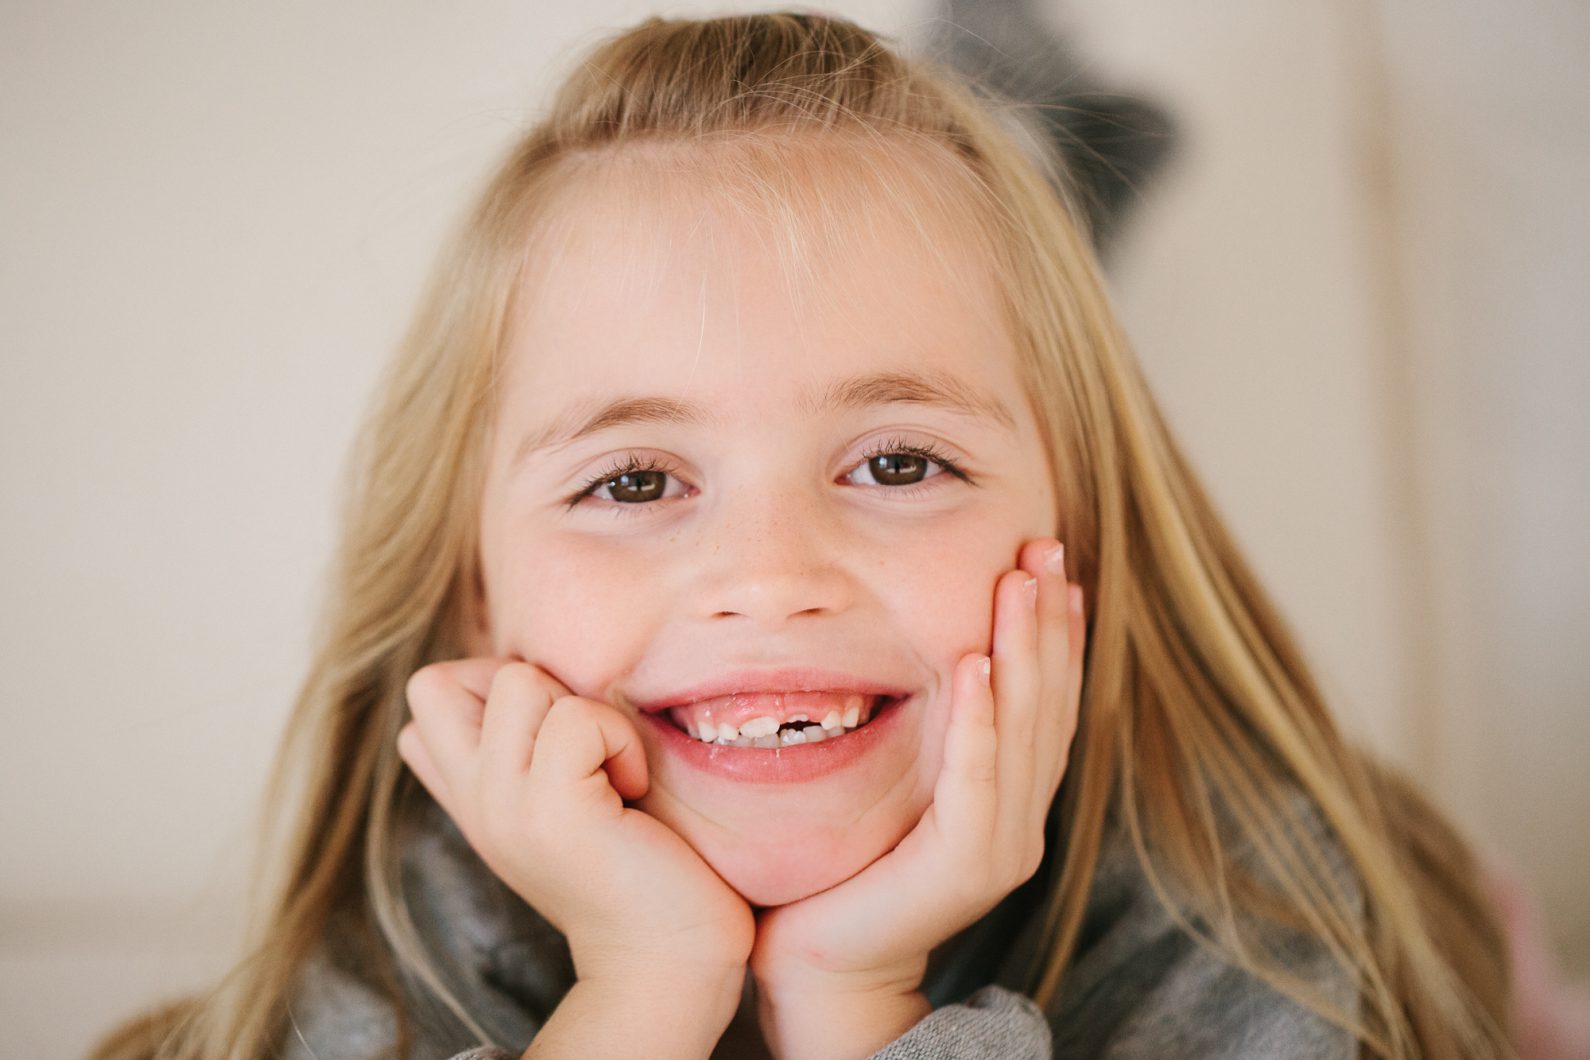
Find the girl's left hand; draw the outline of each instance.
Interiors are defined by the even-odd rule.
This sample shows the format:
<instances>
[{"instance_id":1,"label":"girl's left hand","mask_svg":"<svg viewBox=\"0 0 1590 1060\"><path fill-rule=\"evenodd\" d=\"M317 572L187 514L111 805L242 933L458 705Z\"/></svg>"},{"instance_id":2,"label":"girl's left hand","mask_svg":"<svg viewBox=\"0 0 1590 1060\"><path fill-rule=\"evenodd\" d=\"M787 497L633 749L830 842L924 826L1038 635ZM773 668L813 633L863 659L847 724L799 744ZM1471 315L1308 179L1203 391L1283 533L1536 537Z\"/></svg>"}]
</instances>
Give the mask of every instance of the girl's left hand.
<instances>
[{"instance_id":1,"label":"girl's left hand","mask_svg":"<svg viewBox=\"0 0 1590 1060\"><path fill-rule=\"evenodd\" d=\"M978 654L964 656L956 667L942 767L931 804L917 825L895 848L849 880L816 895L760 914L750 965L758 986L761 1027L776 1057L865 1057L899 1036L931 1010L920 990L930 951L980 918L1037 870L1043 854L1046 819L1065 769L1077 721L1086 633L1081 590L1066 583L1062 547L1054 540L1038 540L1023 545L1016 569L1001 576L995 587L992 661Z\"/></svg>"}]
</instances>

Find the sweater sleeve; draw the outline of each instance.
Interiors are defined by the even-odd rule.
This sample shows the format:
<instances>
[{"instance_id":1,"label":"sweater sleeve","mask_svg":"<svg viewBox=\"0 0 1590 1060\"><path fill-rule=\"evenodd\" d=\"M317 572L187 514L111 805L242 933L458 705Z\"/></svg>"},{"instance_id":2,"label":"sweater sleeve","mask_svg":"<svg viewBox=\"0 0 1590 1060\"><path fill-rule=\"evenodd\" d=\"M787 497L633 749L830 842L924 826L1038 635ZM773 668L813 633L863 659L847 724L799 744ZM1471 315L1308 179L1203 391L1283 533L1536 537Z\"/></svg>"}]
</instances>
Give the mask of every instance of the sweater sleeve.
<instances>
[{"instance_id":1,"label":"sweater sleeve","mask_svg":"<svg viewBox=\"0 0 1590 1060\"><path fill-rule=\"evenodd\" d=\"M909 1031L874 1055L873 1060L905 1060L918 1057L951 1058L1040 1057L1139 1060L1172 1056L1202 1060L1287 1056L1348 1060L1359 1052L1354 1035L1260 980L1190 934L1150 887L1130 844L1116 835L1102 852L1077 948L1048 1013L1011 987L1025 978L1025 970L1043 947L1030 925L1004 936L1008 963L982 974L985 985L957 1004L942 1004ZM1265 934L1266 948L1325 1002L1348 1019L1357 1016L1358 984L1319 940L1305 934L1275 931ZM1330 839L1316 813L1305 809L1298 818L1330 854L1333 882L1353 896L1360 891L1341 851ZM963 996L972 986L963 982L936 996L942 1002Z\"/></svg>"},{"instance_id":2,"label":"sweater sleeve","mask_svg":"<svg viewBox=\"0 0 1590 1060\"><path fill-rule=\"evenodd\" d=\"M1244 1057L1295 1056L1345 1060L1358 1054L1356 1035L1267 984L1191 934L1151 888L1130 844L1118 838L1103 851L1079 944L1049 1017L1056 1057L1099 1057L1117 1060L1170 1056L1215 1060ZM1262 948L1327 1006L1350 1020L1358 1016L1358 979L1333 956L1323 940L1303 932L1267 925L1257 927ZM1362 912L1361 890L1344 854L1315 810L1297 797L1294 821L1318 842L1329 860L1330 882Z\"/></svg>"},{"instance_id":3,"label":"sweater sleeve","mask_svg":"<svg viewBox=\"0 0 1590 1060\"><path fill-rule=\"evenodd\" d=\"M1268 1057L1353 1058L1358 1051L1351 1035L1221 959L1178 930L1150 943L1133 958L1122 960L1080 992L1068 992L1058 1012L1048 1020L1030 999L999 986L984 987L964 1002L941 1007L873 1056L872 1060L1037 1060L1041 1058L1108 1058L1112 1060L1155 1060L1169 1056L1207 1060ZM1320 953L1313 965L1293 966L1344 994L1348 986Z\"/></svg>"},{"instance_id":4,"label":"sweater sleeve","mask_svg":"<svg viewBox=\"0 0 1590 1060\"><path fill-rule=\"evenodd\" d=\"M1140 921L1132 926L1133 945L1087 955L1074 971L1055 1011L1047 1018L1029 998L1000 986L983 987L961 1003L942 1006L873 1056L872 1060L972 1060L1060 1058L1108 1058L1112 1060L1154 1060L1169 1056L1206 1060L1290 1056L1349 1059L1358 1055L1354 1036L1264 984L1194 940L1166 917L1155 932ZM1353 988L1320 946L1298 942L1289 965L1352 1012Z\"/></svg>"},{"instance_id":5,"label":"sweater sleeve","mask_svg":"<svg viewBox=\"0 0 1590 1060\"><path fill-rule=\"evenodd\" d=\"M382 956L371 916L353 902L333 912L314 951L299 972L285 1015L277 1060L369 1060L396 1055L400 1008L409 1046L405 1055L416 1060L501 1060L483 1041L509 1047L501 1056L516 1057L573 981L572 963L562 936L487 870L440 808L428 800L410 808L401 833L403 881L408 914L431 962L433 972L467 1007L481 1034L465 1027L429 989L405 972L397 973L397 984L382 985L374 970L392 958Z\"/></svg>"},{"instance_id":6,"label":"sweater sleeve","mask_svg":"<svg viewBox=\"0 0 1590 1060\"><path fill-rule=\"evenodd\" d=\"M873 1055L872 1060L1045 1060L1052 1056L1050 1032L1042 1013L1029 998L997 986L981 988L962 1003L939 1007L897 1039Z\"/></svg>"},{"instance_id":7,"label":"sweater sleeve","mask_svg":"<svg viewBox=\"0 0 1590 1060\"><path fill-rule=\"evenodd\" d=\"M1212 1060L1233 1060L1244 1057L1298 1056L1347 1059L1358 1055L1353 1035L1277 991L1192 938L1167 919L1160 932L1146 933L1131 950L1095 967L1078 965L1076 983L1065 991L1050 1020L1056 1057L1134 1060L1171 1056ZM1346 1012L1354 1012L1357 990L1322 946L1314 941L1294 940L1287 962L1291 970L1317 987Z\"/></svg>"}]
</instances>

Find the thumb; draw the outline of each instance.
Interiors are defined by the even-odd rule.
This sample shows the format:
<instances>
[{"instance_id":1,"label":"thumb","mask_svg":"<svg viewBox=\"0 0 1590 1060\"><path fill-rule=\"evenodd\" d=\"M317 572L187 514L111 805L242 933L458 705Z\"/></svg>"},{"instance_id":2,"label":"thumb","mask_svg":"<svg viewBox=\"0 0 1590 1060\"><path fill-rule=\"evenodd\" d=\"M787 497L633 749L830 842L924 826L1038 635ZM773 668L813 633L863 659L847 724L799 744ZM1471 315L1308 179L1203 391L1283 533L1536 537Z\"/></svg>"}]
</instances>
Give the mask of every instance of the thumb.
<instances>
[{"instance_id":1,"label":"thumb","mask_svg":"<svg viewBox=\"0 0 1590 1060\"><path fill-rule=\"evenodd\" d=\"M649 772L639 735L632 722L616 708L607 703L568 695L554 703L543 726L537 754L532 764L532 773L541 772L546 780L558 786L575 784L592 776L599 770L605 771L612 788L625 800L639 799L649 788Z\"/></svg>"}]
</instances>

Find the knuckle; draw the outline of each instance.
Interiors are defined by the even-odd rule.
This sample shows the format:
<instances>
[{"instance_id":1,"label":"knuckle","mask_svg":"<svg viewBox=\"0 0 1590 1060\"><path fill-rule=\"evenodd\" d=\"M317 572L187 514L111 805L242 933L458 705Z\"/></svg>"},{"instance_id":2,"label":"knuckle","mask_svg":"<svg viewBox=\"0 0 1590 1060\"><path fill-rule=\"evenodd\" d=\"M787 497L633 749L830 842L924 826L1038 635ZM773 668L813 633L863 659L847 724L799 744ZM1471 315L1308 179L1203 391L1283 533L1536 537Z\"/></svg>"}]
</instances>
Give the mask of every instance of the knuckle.
<instances>
[{"instance_id":1,"label":"knuckle","mask_svg":"<svg viewBox=\"0 0 1590 1060\"><path fill-rule=\"evenodd\" d=\"M406 762L412 761L420 741L420 737L417 727L413 721L404 725L398 735L396 744L399 755Z\"/></svg>"},{"instance_id":2,"label":"knuckle","mask_svg":"<svg viewBox=\"0 0 1590 1060\"><path fill-rule=\"evenodd\" d=\"M991 785L996 782L998 772L996 763L986 758L979 757L966 763L964 769L966 777L974 783Z\"/></svg>"},{"instance_id":3,"label":"knuckle","mask_svg":"<svg viewBox=\"0 0 1590 1060\"><path fill-rule=\"evenodd\" d=\"M555 715L559 717L563 725L593 725L597 723L602 710L602 706L591 700L572 695L564 695L554 699L548 715L549 723Z\"/></svg>"},{"instance_id":4,"label":"knuckle","mask_svg":"<svg viewBox=\"0 0 1590 1060\"><path fill-rule=\"evenodd\" d=\"M526 661L516 659L507 661L497 670L497 675L513 683L515 688L527 694L545 695L550 701L570 693L565 687L541 667Z\"/></svg>"},{"instance_id":5,"label":"knuckle","mask_svg":"<svg viewBox=\"0 0 1590 1060\"><path fill-rule=\"evenodd\" d=\"M548 710L543 725L543 730L559 731L579 720L580 715L577 701L573 701L568 696L553 700Z\"/></svg>"},{"instance_id":6,"label":"knuckle","mask_svg":"<svg viewBox=\"0 0 1590 1060\"><path fill-rule=\"evenodd\" d=\"M517 661L511 661L498 668L492 678L490 689L490 699L496 699L504 696L515 697L534 691L536 683L534 674L529 664Z\"/></svg>"},{"instance_id":7,"label":"knuckle","mask_svg":"<svg viewBox=\"0 0 1590 1060\"><path fill-rule=\"evenodd\" d=\"M552 699L573 694L570 690L550 673L541 667L526 663L527 668L540 688Z\"/></svg>"},{"instance_id":8,"label":"knuckle","mask_svg":"<svg viewBox=\"0 0 1590 1060\"><path fill-rule=\"evenodd\" d=\"M431 664L414 672L408 679L405 686L405 694L412 709L418 704L428 704L447 691L450 681L442 664Z\"/></svg>"}]
</instances>

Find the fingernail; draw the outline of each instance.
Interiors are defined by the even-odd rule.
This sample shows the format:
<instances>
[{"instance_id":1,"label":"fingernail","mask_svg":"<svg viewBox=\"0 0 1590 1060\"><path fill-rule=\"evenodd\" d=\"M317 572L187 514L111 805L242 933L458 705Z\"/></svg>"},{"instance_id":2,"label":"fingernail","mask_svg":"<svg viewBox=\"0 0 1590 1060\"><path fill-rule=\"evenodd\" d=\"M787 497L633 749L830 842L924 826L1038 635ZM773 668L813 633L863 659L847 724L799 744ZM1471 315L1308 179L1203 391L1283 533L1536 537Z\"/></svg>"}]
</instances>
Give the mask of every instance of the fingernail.
<instances>
[{"instance_id":1,"label":"fingernail","mask_svg":"<svg viewBox=\"0 0 1590 1060\"><path fill-rule=\"evenodd\" d=\"M1043 564L1046 570L1052 574L1064 574L1064 545L1058 543L1044 555Z\"/></svg>"},{"instance_id":2,"label":"fingernail","mask_svg":"<svg viewBox=\"0 0 1590 1060\"><path fill-rule=\"evenodd\" d=\"M978 664L978 673L985 687L990 684L991 670L991 659L985 655Z\"/></svg>"},{"instance_id":3,"label":"fingernail","mask_svg":"<svg viewBox=\"0 0 1590 1060\"><path fill-rule=\"evenodd\" d=\"M1028 578L1023 584L1023 589L1025 600L1029 607L1035 607L1038 586L1036 578Z\"/></svg>"}]
</instances>

